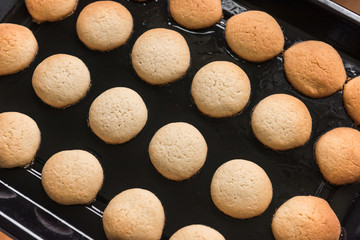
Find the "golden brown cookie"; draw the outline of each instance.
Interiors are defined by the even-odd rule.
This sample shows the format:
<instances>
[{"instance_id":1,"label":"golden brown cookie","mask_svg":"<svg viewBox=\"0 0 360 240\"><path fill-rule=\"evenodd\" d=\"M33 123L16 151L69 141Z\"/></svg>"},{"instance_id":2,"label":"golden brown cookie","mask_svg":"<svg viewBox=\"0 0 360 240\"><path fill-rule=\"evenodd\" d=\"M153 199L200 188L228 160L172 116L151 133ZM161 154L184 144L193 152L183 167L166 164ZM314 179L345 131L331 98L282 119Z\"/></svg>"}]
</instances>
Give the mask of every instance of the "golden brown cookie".
<instances>
[{"instance_id":1,"label":"golden brown cookie","mask_svg":"<svg viewBox=\"0 0 360 240\"><path fill-rule=\"evenodd\" d=\"M194 224L192 225L186 226L180 229L173 234L170 238L170 240L225 240L225 239L219 232L212 228L204 225L198 224Z\"/></svg>"},{"instance_id":2,"label":"golden brown cookie","mask_svg":"<svg viewBox=\"0 0 360 240\"><path fill-rule=\"evenodd\" d=\"M89 112L89 125L93 132L106 143L117 144L125 143L133 138L142 130L146 123L147 119L147 108L140 95L133 90L125 87L115 87L104 92L95 99L91 105Z\"/></svg>"},{"instance_id":3,"label":"golden brown cookie","mask_svg":"<svg viewBox=\"0 0 360 240\"><path fill-rule=\"evenodd\" d=\"M120 3L113 1L97 1L86 6L81 12L77 20L76 26L79 39L89 48L93 50L104 51L109 51L121 46L126 43L132 33L133 25L133 21L131 13L122 5Z\"/></svg>"},{"instance_id":4,"label":"golden brown cookie","mask_svg":"<svg viewBox=\"0 0 360 240\"><path fill-rule=\"evenodd\" d=\"M40 99L51 106L58 108L63 108L75 104L83 98L89 90L91 81L89 71L85 64L77 57L65 54L55 54L42 61L36 68L33 74L32 80L32 84L35 92Z\"/></svg>"},{"instance_id":5,"label":"golden brown cookie","mask_svg":"<svg viewBox=\"0 0 360 240\"><path fill-rule=\"evenodd\" d=\"M201 133L193 126L187 123L181 122L174 122L176 123L171 123L164 126L157 131L151 140L149 147L149 155L152 163L159 173L165 177L172 180L181 181L189 178L198 172L204 164L207 156L207 145L205 140Z\"/></svg>"},{"instance_id":6,"label":"golden brown cookie","mask_svg":"<svg viewBox=\"0 0 360 240\"><path fill-rule=\"evenodd\" d=\"M47 21L52 22L61 20L71 15L75 10L78 4L78 0L65 0L67 1L61 0L25 0L26 6L29 12L32 17L34 22L39 23L45 22Z\"/></svg>"},{"instance_id":7,"label":"golden brown cookie","mask_svg":"<svg viewBox=\"0 0 360 240\"><path fill-rule=\"evenodd\" d=\"M46 193L51 199L60 204L66 205L83 204L87 204L94 200L102 185L103 181L103 170L98 160L93 155L86 151L80 150L65 150L57 153L50 157L45 164L42 171L42 184Z\"/></svg>"},{"instance_id":8,"label":"golden brown cookie","mask_svg":"<svg viewBox=\"0 0 360 240\"><path fill-rule=\"evenodd\" d=\"M245 72L239 67L231 62L223 61L215 61L204 66L198 71L194 77L191 88L191 94L198 109L205 114L216 118L232 116L242 111L247 104L249 100L251 89L250 82Z\"/></svg>"},{"instance_id":9,"label":"golden brown cookie","mask_svg":"<svg viewBox=\"0 0 360 240\"><path fill-rule=\"evenodd\" d=\"M284 52L284 69L287 79L293 87L304 95L314 98L320 98L328 96L343 88L346 78L346 72L341 57L333 47L321 41L306 41L295 44Z\"/></svg>"},{"instance_id":10,"label":"golden brown cookie","mask_svg":"<svg viewBox=\"0 0 360 240\"><path fill-rule=\"evenodd\" d=\"M211 186L211 198L217 208L224 213L234 218L243 219L251 218L260 215L266 210L272 200L273 192L271 181L264 170L256 164L246 160L236 159L227 162L220 166L216 171L212 179Z\"/></svg>"},{"instance_id":11,"label":"golden brown cookie","mask_svg":"<svg viewBox=\"0 0 360 240\"><path fill-rule=\"evenodd\" d=\"M34 159L36 153L40 145L41 138L39 129L36 123L33 119L26 115L18 112L4 112L0 114L0 168L10 168L24 166L29 165Z\"/></svg>"},{"instance_id":12,"label":"golden brown cookie","mask_svg":"<svg viewBox=\"0 0 360 240\"><path fill-rule=\"evenodd\" d=\"M219 21L222 17L222 9L221 0L169 0L169 7L170 13L174 20L179 24L188 29L200 29L209 27L213 25Z\"/></svg>"},{"instance_id":13,"label":"golden brown cookie","mask_svg":"<svg viewBox=\"0 0 360 240\"><path fill-rule=\"evenodd\" d=\"M251 119L251 125L253 132L257 139L265 145L273 149L282 151L298 147L304 145L310 137L312 129L312 118L305 104L298 99L290 95L284 94L273 94L260 101L253 111Z\"/></svg>"},{"instance_id":14,"label":"golden brown cookie","mask_svg":"<svg viewBox=\"0 0 360 240\"><path fill-rule=\"evenodd\" d=\"M119 240L117 239L128 240L138 239L145 240L160 240L165 222L165 216L163 207L159 199L151 192L147 190L138 188L132 188L134 189L129 189L122 192L116 196L110 201L103 214L103 225L106 236L109 240Z\"/></svg>"},{"instance_id":15,"label":"golden brown cookie","mask_svg":"<svg viewBox=\"0 0 360 240\"><path fill-rule=\"evenodd\" d=\"M297 196L290 199L280 206L274 215L272 222L272 231L276 240L307 240L311 239L322 240L338 240L340 235L341 229L340 223L336 215L325 200L317 197L309 196Z\"/></svg>"},{"instance_id":16,"label":"golden brown cookie","mask_svg":"<svg viewBox=\"0 0 360 240\"><path fill-rule=\"evenodd\" d=\"M284 35L279 25L273 17L266 13L261 11L246 11L231 17L226 23L225 34L226 41L231 50L239 56L239 57L252 62L262 62L271 59L282 52L284 44Z\"/></svg>"},{"instance_id":17,"label":"golden brown cookie","mask_svg":"<svg viewBox=\"0 0 360 240\"><path fill-rule=\"evenodd\" d=\"M326 133L320 137L315 146L315 156L317 163L324 178L332 184L336 185L353 183L360 180L360 132L356 129L344 127L338 127Z\"/></svg>"},{"instance_id":18,"label":"golden brown cookie","mask_svg":"<svg viewBox=\"0 0 360 240\"><path fill-rule=\"evenodd\" d=\"M354 122L358 125L360 124L360 76L351 80L345 84L343 92L343 99L345 108L347 112Z\"/></svg>"},{"instance_id":19,"label":"golden brown cookie","mask_svg":"<svg viewBox=\"0 0 360 240\"><path fill-rule=\"evenodd\" d=\"M35 57L37 53L38 49L38 44L36 39L32 32L27 28L23 26L15 24L5 23L0 23L0 76L4 75L13 74L23 70L28 67Z\"/></svg>"},{"instance_id":20,"label":"golden brown cookie","mask_svg":"<svg viewBox=\"0 0 360 240\"><path fill-rule=\"evenodd\" d=\"M136 41L131 54L132 62L134 69L140 78L149 83L155 85L167 84L181 78L186 72L190 64L190 51L186 41L182 35L175 31L162 28L158 28L149 30L141 35Z\"/></svg>"}]
</instances>

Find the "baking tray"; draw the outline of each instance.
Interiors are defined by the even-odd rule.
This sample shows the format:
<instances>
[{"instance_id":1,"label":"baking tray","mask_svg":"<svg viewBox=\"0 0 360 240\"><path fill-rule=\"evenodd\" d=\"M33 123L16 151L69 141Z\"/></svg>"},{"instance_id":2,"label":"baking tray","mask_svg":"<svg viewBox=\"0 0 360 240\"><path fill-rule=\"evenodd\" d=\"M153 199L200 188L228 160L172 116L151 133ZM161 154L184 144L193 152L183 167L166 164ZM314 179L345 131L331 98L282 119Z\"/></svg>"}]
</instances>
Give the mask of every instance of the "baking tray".
<instances>
[{"instance_id":1,"label":"baking tray","mask_svg":"<svg viewBox=\"0 0 360 240\"><path fill-rule=\"evenodd\" d=\"M101 216L109 200L125 189L136 187L145 188L156 194L163 203L166 217L163 239L167 239L177 230L186 225L197 223L208 225L218 230L228 239L273 239L270 226L272 215L283 202L295 195L315 195L325 198L329 203L347 230L359 226L358 215L352 215L360 188L360 183L337 187L324 182L313 157L313 146L318 137L330 129L341 126L355 127L344 110L340 91L324 99L311 99L302 95L293 89L286 80L283 70L283 60L282 55L261 64L247 62L236 57L225 44L224 31L226 20L234 14L250 9L260 9L272 14L279 22L284 32L286 49L295 42L311 39L323 40L335 46L340 51L349 79L360 75L360 59L356 37L339 39L336 33L328 35L326 30L346 26L349 33L360 28L356 23L307 1L263 1L259 0L245 1L223 1L224 19L215 26L201 31L188 31L178 26L170 17L165 0L153 1L138 3L134 1L120 1L134 16L134 31L127 44L113 51L103 53L87 49L77 37L75 25L78 14L90 1L79 1L79 6L74 14L61 22L37 24L32 22L23 1L18 1L2 21L25 25L33 31L39 43L39 51L33 63L26 70L13 75L0 77L0 111L19 111L31 116L38 124L42 134L42 142L33 165L26 168L0 169L0 227L11 236L20 239L104 239ZM223 214L213 204L210 197L210 182L215 171L222 163L235 158L248 159L260 165L270 177L274 190L273 199L268 209L260 216L246 220L237 220ZM103 186L94 202L86 206L61 206L48 198L41 186L41 169L47 159L55 153L66 149L84 149L96 155L103 166L105 177ZM250 115L253 108L262 98L274 93L288 93L302 100L307 106L313 119L313 130L310 140L303 147L283 152L272 151L257 141L251 130ZM239 65L249 76L252 88L250 102L241 114L230 118L214 119L205 116L198 111L191 98L190 89L192 78L200 67L214 60L227 60ZM130 53L135 40L145 31L158 26L179 31L188 42L191 52L191 65L186 75L176 82L163 86L152 86L139 79L131 66ZM166 123L181 121L193 124L204 135L209 149L206 163L199 173L187 181L179 182L170 181L161 176L151 164L147 151L149 143L154 133ZM93 100L104 91L115 86L124 86L134 89L143 97L149 111L148 120L145 127L136 138L122 145L108 145L95 136L87 125L88 110ZM85 62L91 72L92 86L86 97L75 105L65 109L55 109L41 102L32 89L31 78L35 68L44 58L57 53L65 53L77 56ZM348 234L348 239L357 239L356 235ZM304 11L290 12L296 8ZM316 22L310 25L309 18ZM349 222L355 222L350 227Z\"/></svg>"}]
</instances>

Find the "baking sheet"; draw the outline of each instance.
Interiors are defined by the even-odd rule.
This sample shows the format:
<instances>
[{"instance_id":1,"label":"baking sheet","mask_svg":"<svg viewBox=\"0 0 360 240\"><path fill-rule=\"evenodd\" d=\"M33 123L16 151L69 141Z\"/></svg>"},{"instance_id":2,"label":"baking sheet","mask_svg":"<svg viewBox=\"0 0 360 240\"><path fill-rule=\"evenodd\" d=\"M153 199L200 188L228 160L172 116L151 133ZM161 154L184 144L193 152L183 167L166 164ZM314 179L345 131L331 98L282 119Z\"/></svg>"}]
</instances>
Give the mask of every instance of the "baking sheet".
<instances>
[{"instance_id":1,"label":"baking sheet","mask_svg":"<svg viewBox=\"0 0 360 240\"><path fill-rule=\"evenodd\" d=\"M273 213L285 201L295 195L316 195L327 199L342 223L360 189L360 184L334 187L323 181L313 156L313 144L320 135L333 128L340 126L354 126L343 107L340 92L323 99L311 99L300 94L289 85L284 75L282 55L261 64L247 62L236 57L225 44L224 27L227 19L232 15L254 6L244 1L238 1L241 5L231 1L223 1L224 19L217 25L208 29L192 32L179 27L171 18L168 12L166 0L159 0L146 3L139 3L132 1L120 1L134 16L134 31L127 44L113 51L103 53L89 50L81 43L76 34L75 24L78 15L83 8L92 1L80 1L76 12L70 17L60 22L37 25L32 22L23 2L18 3L4 21L26 25L34 32L39 44L39 53L29 68L15 75L0 77L0 112L9 111L18 111L29 115L37 122L42 133L42 142L34 164L25 170L21 168L0 171L0 180L36 202L90 238L99 239L105 238L102 228L101 214L109 200L123 190L134 187L146 188L156 194L163 203L166 217L163 239L167 239L177 230L186 225L197 223L208 225L216 229L224 235L226 239L272 239L270 223ZM223 163L234 158L241 158L253 161L264 169L271 179L274 190L273 199L268 209L260 216L246 220L237 220L223 214L213 204L210 197L210 181L215 170ZM44 163L54 153L68 149L84 149L96 155L103 166L105 175L104 184L95 202L88 206L78 206L64 207L53 202L45 195L38 177ZM255 139L250 126L250 115L253 108L262 98L274 93L288 93L302 100L307 106L313 119L313 131L309 142L302 147L284 152L271 151ZM248 75L251 82L252 90L249 104L240 115L225 119L212 119L200 113L191 98L190 89L192 78L203 65L216 60L227 60L239 65ZM130 60L131 49L136 39L145 31L157 27L169 28L180 32L188 42L191 52L191 66L185 77L171 84L163 86L152 86L139 79L132 68ZM209 149L206 163L199 174L184 182L174 182L166 179L157 172L150 162L147 151L148 145L154 133L165 124L176 121L183 121L194 125L204 135ZM115 86L123 86L131 88L138 92L144 100L149 111L148 123L136 138L123 145L107 145L93 134L87 124L88 110L93 100L104 91ZM56 53L67 53L78 57L83 60L90 70L93 85L86 97L74 106L62 110L51 108L36 97L31 85L31 77L36 66L45 58ZM317 38L277 18L285 34L285 50L295 42ZM349 78L360 75L360 62L347 54L340 52ZM72 238L64 232L61 238ZM47 234L39 232L38 235L46 238ZM324 36L319 40L327 40L328 36ZM45 228L52 225L43 224Z\"/></svg>"}]
</instances>

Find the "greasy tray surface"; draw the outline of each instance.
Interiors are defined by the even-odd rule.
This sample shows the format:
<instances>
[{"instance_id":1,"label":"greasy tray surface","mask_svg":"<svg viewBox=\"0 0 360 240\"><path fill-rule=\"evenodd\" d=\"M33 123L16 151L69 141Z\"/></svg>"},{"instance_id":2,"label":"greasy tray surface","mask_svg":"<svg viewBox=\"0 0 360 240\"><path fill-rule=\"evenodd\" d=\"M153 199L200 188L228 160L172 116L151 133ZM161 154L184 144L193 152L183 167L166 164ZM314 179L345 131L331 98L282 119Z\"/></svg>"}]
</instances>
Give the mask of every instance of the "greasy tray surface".
<instances>
[{"instance_id":1,"label":"greasy tray surface","mask_svg":"<svg viewBox=\"0 0 360 240\"><path fill-rule=\"evenodd\" d=\"M113 51L102 53L87 49L77 38L75 25L78 14L90 1L81 1L74 15L60 22L37 25L32 23L23 3L19 4L4 21L27 25L34 32L39 44L39 52L35 60L28 69L17 74L0 78L0 112L9 111L19 111L29 115L37 122L42 133L42 142L34 164L26 172L24 169L0 170L0 179L29 197L90 236L97 239L105 238L100 217L83 206L64 207L52 202L42 189L40 181L28 172L40 171L45 161L56 152L67 149L85 149L95 154L103 165L105 175L104 184L95 202L92 206L103 211L109 200L123 190L134 187L149 189L157 195L164 205L166 220L163 239L169 238L177 229L189 224L199 223L211 226L223 234L226 239L272 239L270 223L273 213L286 200L295 195L317 195L327 199L342 222L349 209L356 194L360 189L360 183L339 187L334 187L324 182L313 158L313 144L319 136L332 128L340 126L354 126L343 107L341 91L325 99L310 99L296 92L284 78L282 55L261 64L250 63L236 58L228 49L225 42L223 29L225 21L211 28L196 32L189 32L177 26L168 14L166 1L160 0L143 4L132 1L120 1L134 16L134 31L127 44ZM261 216L246 220L236 220L221 213L212 203L209 192L212 175L221 164L235 158L248 159L260 165L268 174L273 184L274 196L269 208ZM265 147L255 139L250 126L250 115L253 108L262 98L274 93L287 93L299 98L307 105L313 119L313 130L310 140L305 146L285 152L275 152ZM191 98L190 89L192 78L200 67L214 60L227 60L239 65L248 75L251 82L252 90L249 104L241 114L228 119L212 119L205 116L198 111ZM163 86L152 86L139 79L132 68L130 60L130 52L135 41L144 31L157 27L163 27L173 29L181 33L188 42L191 52L191 66L185 77L169 85ZM183 121L193 124L204 135L209 149L206 163L199 173L187 181L181 182L170 181L161 176L150 163L147 150L150 140L155 132L164 125L175 121ZM147 106L149 113L148 123L136 138L123 145L107 145L93 134L87 124L88 110L93 100L104 91L114 86L125 86L133 89L141 95ZM92 81L91 89L85 98L77 104L64 110L53 109L36 97L31 85L31 77L36 66L45 58L55 53L65 53L74 55L83 60L90 70ZM315 38L277 19L285 32L285 50L295 42ZM349 78L360 74L360 62L341 53ZM224 1L224 18L228 19L232 14L245 10L228 1ZM66 230L61 236L66 238Z\"/></svg>"}]
</instances>

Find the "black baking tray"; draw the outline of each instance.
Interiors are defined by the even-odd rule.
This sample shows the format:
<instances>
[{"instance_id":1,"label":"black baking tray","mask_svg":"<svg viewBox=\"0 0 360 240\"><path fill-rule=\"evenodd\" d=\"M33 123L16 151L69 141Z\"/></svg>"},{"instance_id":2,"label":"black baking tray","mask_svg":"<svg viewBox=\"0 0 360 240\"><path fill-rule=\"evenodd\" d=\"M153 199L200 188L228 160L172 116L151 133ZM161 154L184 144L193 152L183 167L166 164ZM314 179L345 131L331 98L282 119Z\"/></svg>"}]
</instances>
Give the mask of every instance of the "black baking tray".
<instances>
[{"instance_id":1,"label":"black baking tray","mask_svg":"<svg viewBox=\"0 0 360 240\"><path fill-rule=\"evenodd\" d=\"M356 204L360 190L360 183L336 187L324 181L314 160L313 147L318 137L330 129L341 126L356 127L344 110L341 91L322 99L313 99L303 96L292 88L286 80L283 70L283 55L263 63L250 63L236 57L227 47L224 36L224 27L227 19L237 13L250 9L258 9L268 12L279 21L285 36L285 49L298 41L317 39L330 43L340 52L349 78L360 75L359 23L310 1L295 1L281 0L223 1L224 19L215 26L201 31L188 31L178 26L170 17L165 0L153 0L146 3L131 1L120 1L134 16L134 31L127 44L111 52L90 51L77 38L75 23L80 11L92 1L79 1L79 6L73 15L60 22L37 24L33 23L23 1L19 0L2 21L25 25L33 31L39 43L39 51L33 63L26 70L13 75L0 77L0 112L19 111L31 116L38 124L42 134L42 142L34 163L26 168L0 169L0 228L14 238L23 239L104 239L101 217L106 205L115 195L128 188L138 187L147 189L156 194L163 203L166 217L163 239L167 239L177 230L186 225L197 223L208 225L218 230L228 239L273 239L271 231L271 218L277 208L288 199L296 195L317 195L327 200L348 232L347 239L359 239L359 208ZM260 165L270 177L274 190L273 199L268 209L260 216L245 220L234 219L223 214L213 204L210 197L210 181L216 169L223 163L234 158L248 159ZM41 186L41 169L47 159L55 153L67 149L84 149L96 155L103 166L105 177L103 186L94 202L86 206L61 206L48 198ZM299 148L283 152L272 151L257 141L251 130L250 115L253 108L262 98L274 93L288 93L302 100L307 106L313 119L313 130L309 142ZM239 65L249 76L252 88L250 102L241 114L230 118L214 119L205 116L198 111L191 97L190 90L192 78L200 67L214 60L227 60ZM191 52L191 67L182 79L165 86L152 86L139 79L131 66L130 53L135 40L145 31L157 27L164 27L180 32L188 42ZM209 149L206 163L199 173L190 179L182 182L170 181L161 176L151 164L147 151L149 143L154 133L166 123L181 121L193 124L204 135ZM148 120L145 127L136 138L122 145L108 145L94 135L87 124L88 110L93 100L104 91L115 86L124 86L136 90L143 98L149 111ZM32 73L37 65L47 57L57 53L73 54L83 60L90 70L92 82L91 89L85 98L75 105L65 109L55 109L41 102L34 93L31 84Z\"/></svg>"}]
</instances>

